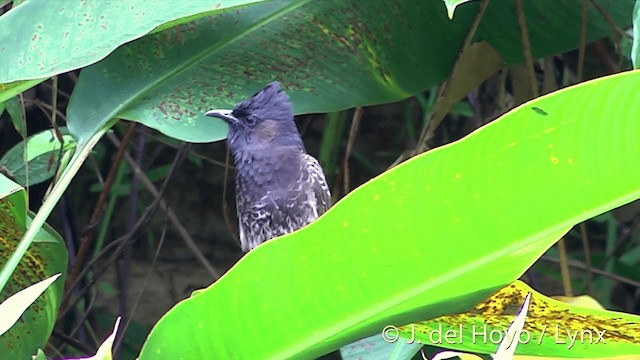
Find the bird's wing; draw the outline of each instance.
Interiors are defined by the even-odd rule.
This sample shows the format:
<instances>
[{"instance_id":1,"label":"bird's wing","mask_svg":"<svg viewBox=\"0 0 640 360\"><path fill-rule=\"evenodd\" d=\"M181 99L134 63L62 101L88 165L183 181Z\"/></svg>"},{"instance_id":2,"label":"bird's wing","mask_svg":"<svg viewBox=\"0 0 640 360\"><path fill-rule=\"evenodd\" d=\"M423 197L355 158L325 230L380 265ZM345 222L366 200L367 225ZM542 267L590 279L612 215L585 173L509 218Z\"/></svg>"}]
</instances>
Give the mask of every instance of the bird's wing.
<instances>
[{"instance_id":1,"label":"bird's wing","mask_svg":"<svg viewBox=\"0 0 640 360\"><path fill-rule=\"evenodd\" d=\"M249 191L246 181L241 177L236 177L236 199L240 230L240 239L243 250L248 251L263 242L294 231L308 224L324 213L331 206L331 195L323 171L316 159L306 153L302 155L302 161L289 159L285 156L277 157L278 161L288 164L301 164L301 167L282 169L274 173L279 178L272 178L276 183L285 185L269 189L264 192ZM293 171L297 176L293 177L287 175L286 171Z\"/></svg>"},{"instance_id":2,"label":"bird's wing","mask_svg":"<svg viewBox=\"0 0 640 360\"><path fill-rule=\"evenodd\" d=\"M312 191L316 201L316 208L319 216L328 210L331 205L331 194L322 169L317 160L312 156L308 154L304 154L304 163L306 167L309 178L308 181L310 185L310 191Z\"/></svg>"},{"instance_id":3,"label":"bird's wing","mask_svg":"<svg viewBox=\"0 0 640 360\"><path fill-rule=\"evenodd\" d=\"M243 196L237 196L237 211L239 223L239 231L241 246L244 251L248 251L256 247L261 243L294 230L288 227L288 224L281 211L279 204L275 202L270 192L258 199L250 199Z\"/></svg>"}]
</instances>

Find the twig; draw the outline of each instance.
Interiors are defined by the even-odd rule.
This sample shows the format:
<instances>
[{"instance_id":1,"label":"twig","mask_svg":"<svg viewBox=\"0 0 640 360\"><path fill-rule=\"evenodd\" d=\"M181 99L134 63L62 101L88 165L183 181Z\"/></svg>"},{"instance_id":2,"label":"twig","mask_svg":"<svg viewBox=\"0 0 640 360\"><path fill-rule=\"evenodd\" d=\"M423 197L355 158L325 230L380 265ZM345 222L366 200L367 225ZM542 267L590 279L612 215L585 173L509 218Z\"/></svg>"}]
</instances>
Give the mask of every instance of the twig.
<instances>
[{"instance_id":1,"label":"twig","mask_svg":"<svg viewBox=\"0 0 640 360\"><path fill-rule=\"evenodd\" d=\"M587 0L582 0L581 23L581 29L579 43L578 55L577 78L577 83L582 82L584 67L585 55L586 41L587 27L588 7Z\"/></svg>"},{"instance_id":2,"label":"twig","mask_svg":"<svg viewBox=\"0 0 640 360\"><path fill-rule=\"evenodd\" d=\"M95 233L95 226L101 217L107 198L116 176L117 171L137 123L131 121L128 126L122 142L119 147L115 156L102 190L99 196L88 224L91 227L82 235L80 246L76 257L76 261L70 272L70 274L65 285L65 293L71 292L72 287L68 284L73 284L76 280L85 260ZM63 302L61 309L66 308Z\"/></svg>"},{"instance_id":3,"label":"twig","mask_svg":"<svg viewBox=\"0 0 640 360\"><path fill-rule=\"evenodd\" d=\"M94 294L90 294L90 298L88 301L85 297L84 311L75 318L77 323L76 327L71 330L68 335L73 337L85 324L86 320L91 313L96 300L98 296L98 292L96 291L92 293Z\"/></svg>"},{"instance_id":4,"label":"twig","mask_svg":"<svg viewBox=\"0 0 640 360\"><path fill-rule=\"evenodd\" d=\"M145 209L142 215L132 230L128 233L116 239L105 246L99 254L89 261L76 278L74 282L70 284L70 288L74 288L79 281L103 256L110 255L110 257L99 270L95 271L95 273L103 274L110 265L120 254L129 240L137 240L141 229L148 224L163 199L164 192L177 169L184 159L191 144L185 144L178 152L172 164L172 166L161 187L158 194L151 203ZM62 303L70 304L65 308L61 308L58 318L63 318L69 310L81 297L81 295L71 299L71 292L68 292L63 295ZM78 292L81 294L87 291L96 282L98 277L97 276L92 280L82 289ZM124 156L132 160L130 156ZM140 178L144 184L144 178Z\"/></svg>"},{"instance_id":5,"label":"twig","mask_svg":"<svg viewBox=\"0 0 640 360\"><path fill-rule=\"evenodd\" d=\"M166 238L167 222L165 218L163 229L152 262L150 266L147 274L145 278L144 283L139 292L134 302L131 312L132 316L134 314L139 304L143 294L149 283L152 274L154 269L165 239ZM117 340L112 348L117 352L119 351L126 331L132 320L132 317L129 317L126 321L124 325L118 331ZM165 213L168 215L168 212Z\"/></svg>"},{"instance_id":6,"label":"twig","mask_svg":"<svg viewBox=\"0 0 640 360\"><path fill-rule=\"evenodd\" d=\"M423 128L417 144L414 150L411 154L413 156L426 151L428 148L427 142L431 139L435 130L441 122L442 118L438 119L430 119ZM482 0L480 7L472 25L466 37L462 48L459 53L458 59L467 51L482 19L490 0ZM446 87L446 85L454 74L455 64L449 75L449 78L441 88L441 93ZM396 160L394 164L400 161Z\"/></svg>"},{"instance_id":7,"label":"twig","mask_svg":"<svg viewBox=\"0 0 640 360\"><path fill-rule=\"evenodd\" d=\"M29 162L27 161L28 157L28 134L26 120L26 114L25 99L23 93L20 93L19 96L21 107L21 118L20 120L23 127L20 135L23 137L23 144L24 153L23 158L25 169L25 184L29 185ZM31 187L27 185L27 198L30 198L30 191Z\"/></svg>"},{"instance_id":8,"label":"twig","mask_svg":"<svg viewBox=\"0 0 640 360\"><path fill-rule=\"evenodd\" d=\"M62 90L58 88L57 87L56 92L59 96L60 95L65 98L68 99L70 98L70 94L69 94ZM53 88L52 85L48 84L47 82L43 82L42 85L43 86L51 89Z\"/></svg>"},{"instance_id":9,"label":"twig","mask_svg":"<svg viewBox=\"0 0 640 360\"><path fill-rule=\"evenodd\" d=\"M614 38L616 45L617 50L618 48L619 57L618 70L622 65L624 59L624 55L622 51L621 52L622 47L621 40L623 36L626 36L626 33L620 29L609 15L606 10L601 7L595 0L589 0L592 4L602 16L609 25L613 31Z\"/></svg>"},{"instance_id":10,"label":"twig","mask_svg":"<svg viewBox=\"0 0 640 360\"><path fill-rule=\"evenodd\" d=\"M589 243L586 226L585 222L582 222L579 227L580 231L583 248L584 254L587 279L586 280L588 292L589 294L593 294L593 286L591 257L590 252Z\"/></svg>"},{"instance_id":11,"label":"twig","mask_svg":"<svg viewBox=\"0 0 640 360\"><path fill-rule=\"evenodd\" d=\"M610 260L614 257L620 255L624 248L633 238L632 236L640 226L640 216L636 215L633 220L633 222L628 229L623 232L616 245L614 249L610 253L605 255L603 259L599 262L598 267L605 267Z\"/></svg>"},{"instance_id":12,"label":"twig","mask_svg":"<svg viewBox=\"0 0 640 360\"><path fill-rule=\"evenodd\" d=\"M62 159L64 152L64 139L57 125L58 104L58 76L54 76L52 80L52 113L51 118L52 130L55 135L56 140L60 143L60 148L58 152L58 156L55 173L53 179L52 183L50 185L49 189L53 189L53 187L58 180L62 173L61 165Z\"/></svg>"},{"instance_id":13,"label":"twig","mask_svg":"<svg viewBox=\"0 0 640 360\"><path fill-rule=\"evenodd\" d=\"M52 334L52 335L66 344L69 345L85 354L89 354L93 352L93 350L87 346L71 337L57 330L54 330ZM49 356L51 355L50 353Z\"/></svg>"},{"instance_id":14,"label":"twig","mask_svg":"<svg viewBox=\"0 0 640 360\"><path fill-rule=\"evenodd\" d=\"M633 286L640 289L640 282L630 279L614 274L595 268L593 268L592 271L593 273ZM586 266L584 263L574 260L569 260L568 265L572 267L577 269L586 270ZM552 258L545 255L541 257L542 260L555 263L560 263L560 259Z\"/></svg>"},{"instance_id":15,"label":"twig","mask_svg":"<svg viewBox=\"0 0 640 360\"><path fill-rule=\"evenodd\" d=\"M363 107L356 107L352 120L349 136L347 141L343 163L343 178L344 194L346 195L350 190L350 183L349 160L350 156L362 115L363 111Z\"/></svg>"},{"instance_id":16,"label":"twig","mask_svg":"<svg viewBox=\"0 0 640 360\"><path fill-rule=\"evenodd\" d=\"M54 107L38 99L24 99L25 102L37 106L45 115L48 119L50 121L52 120L51 116L45 109L50 111L54 111ZM55 109L56 116L57 116L66 121L66 117L64 113L60 110L59 109Z\"/></svg>"},{"instance_id":17,"label":"twig","mask_svg":"<svg viewBox=\"0 0 640 360\"><path fill-rule=\"evenodd\" d=\"M179 234L189 249L193 252L196 257L215 279L219 279L220 275L206 258L175 213L166 203L164 199L159 199L159 205L162 210L167 212L170 221L177 230ZM133 158L129 154L125 154L124 159L131 167L135 176L139 179L144 186L153 196L157 198L161 196L161 192L156 187L143 172ZM107 137L114 145L119 146L120 142L113 134L107 134Z\"/></svg>"},{"instance_id":18,"label":"twig","mask_svg":"<svg viewBox=\"0 0 640 360\"><path fill-rule=\"evenodd\" d=\"M123 323L129 324L131 318L127 306L127 301L129 297L129 287L130 273L133 251L133 242L129 241L124 245L122 256L116 264L116 271L119 291L118 292L119 314ZM126 226L127 232L131 231L135 225L137 217L137 210L139 190L139 179L135 176L130 174L130 193L127 202L127 215ZM132 143L132 150L135 155L135 162L139 167L142 164L145 147L145 127L142 125L136 133L137 143ZM116 337L119 345L119 343L127 325L118 329ZM121 358L121 350L117 345L113 349L115 358ZM139 290L144 291L146 284ZM119 171L123 170L122 166Z\"/></svg>"},{"instance_id":19,"label":"twig","mask_svg":"<svg viewBox=\"0 0 640 360\"><path fill-rule=\"evenodd\" d=\"M538 88L534 70L534 67L528 30L524 13L521 0L515 0L517 18L520 29L521 38L527 71L529 77L531 89L531 93L534 99L538 97Z\"/></svg>"},{"instance_id":20,"label":"twig","mask_svg":"<svg viewBox=\"0 0 640 360\"><path fill-rule=\"evenodd\" d=\"M209 163L222 167L229 167L230 169L234 169L234 167L221 161L210 158L197 152L192 150L190 153L190 155ZM174 144L165 140L163 137L147 133L145 136L150 138L162 144L174 149L179 149L179 145Z\"/></svg>"},{"instance_id":21,"label":"twig","mask_svg":"<svg viewBox=\"0 0 640 360\"><path fill-rule=\"evenodd\" d=\"M564 295L568 297L573 297L573 292L571 282L571 280L568 263L567 261L568 259L566 250L564 237L557 242L559 253L560 266L562 281L563 285Z\"/></svg>"}]
</instances>

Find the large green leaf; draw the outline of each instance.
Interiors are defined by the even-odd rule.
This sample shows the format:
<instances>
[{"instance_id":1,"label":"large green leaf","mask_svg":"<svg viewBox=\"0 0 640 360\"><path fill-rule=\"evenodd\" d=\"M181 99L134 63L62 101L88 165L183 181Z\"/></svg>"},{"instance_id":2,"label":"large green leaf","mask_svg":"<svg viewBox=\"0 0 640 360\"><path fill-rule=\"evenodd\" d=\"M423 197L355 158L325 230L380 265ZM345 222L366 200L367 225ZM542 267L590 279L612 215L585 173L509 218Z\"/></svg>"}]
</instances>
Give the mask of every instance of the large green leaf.
<instances>
[{"instance_id":1,"label":"large green leaf","mask_svg":"<svg viewBox=\"0 0 640 360\"><path fill-rule=\"evenodd\" d=\"M9 116L10 117L14 127L18 133L23 139L27 137L26 119L25 118L22 105L18 97L14 97L4 102L3 105L6 109Z\"/></svg>"},{"instance_id":2,"label":"large green leaf","mask_svg":"<svg viewBox=\"0 0 640 360\"><path fill-rule=\"evenodd\" d=\"M0 353L3 359L27 359L36 352L37 348L44 348L53 329L63 289L64 279L64 274L24 313L21 320L17 323L6 333L0 336ZM16 292L57 273L65 273L67 264L67 252L64 243L58 234L46 224L37 233L34 241L15 271L4 289L0 294L0 303ZM22 237L30 221L30 216L27 211L27 201L25 191L19 186L0 174L0 267L4 267L8 259L15 249L18 242Z\"/></svg>"},{"instance_id":3,"label":"large green leaf","mask_svg":"<svg viewBox=\"0 0 640 360\"><path fill-rule=\"evenodd\" d=\"M518 278L562 233L577 223L640 197L640 168L636 166L640 151L636 135L640 132L640 70L591 81L542 97L519 107L461 140L414 158L356 189L310 226L262 245L245 256L223 277L206 290L178 304L156 324L142 350L140 359L171 359L179 357L248 358L310 358L327 352L358 338L373 334L390 324L400 324L468 309L493 290Z\"/></svg>"},{"instance_id":4,"label":"large green leaf","mask_svg":"<svg viewBox=\"0 0 640 360\"><path fill-rule=\"evenodd\" d=\"M258 2L233 11L214 14L140 39L120 48L104 60L82 71L68 110L69 129L76 136L83 139L95 126L94 121L105 125L112 117L138 121L173 137L194 142L214 141L226 137L226 127L222 122L203 117L204 111L213 108L232 107L237 101L250 95L274 79L282 80L291 96L296 113L327 112L356 106L383 103L404 99L440 82L448 75L477 10L477 3L470 3L460 7L453 22L447 19L445 6L440 1L291 1ZM541 57L578 47L580 23L580 1L540 0L526 3L525 8L534 56ZM476 37L491 43L508 63L522 62L519 31L511 1L492 1ZM615 1L601 1L614 21L624 26L630 23L628 15L633 5L633 0ZM594 9L590 9L588 39L603 37L612 30Z\"/></svg>"},{"instance_id":5,"label":"large green leaf","mask_svg":"<svg viewBox=\"0 0 640 360\"><path fill-rule=\"evenodd\" d=\"M50 277L28 287L7 298L4 302L0 303L0 336L10 329L20 318L23 314L38 298L61 274L57 274Z\"/></svg>"},{"instance_id":6,"label":"large green leaf","mask_svg":"<svg viewBox=\"0 0 640 360\"><path fill-rule=\"evenodd\" d=\"M58 128L62 136L63 144L54 136L54 130L45 130L31 136L26 140L26 147L24 141L17 144L4 154L0 159L0 166L11 175L20 185L25 186L37 184L50 179L58 169L59 155L73 152L76 146L74 138L69 134L65 127ZM27 178L27 169L29 175Z\"/></svg>"},{"instance_id":7,"label":"large green leaf","mask_svg":"<svg viewBox=\"0 0 640 360\"><path fill-rule=\"evenodd\" d=\"M0 66L0 102L4 101L52 76L92 64L102 59L122 44L141 37L148 33L229 8L261 0L230 0L214 3L199 1L194 2L180 1L150 0L141 2L119 1L37 0L30 0L0 16Z\"/></svg>"},{"instance_id":8,"label":"large green leaf","mask_svg":"<svg viewBox=\"0 0 640 360\"><path fill-rule=\"evenodd\" d=\"M115 1L41 0L29 0L0 17L0 60L0 83L45 78L92 64L102 59L119 46L145 35L164 23L174 24L192 19L194 15L201 13L210 13L253 2L258 0L230 0L216 3L200 1L193 2L181 1L150 0L141 2L135 2L120 0Z\"/></svg>"},{"instance_id":9,"label":"large green leaf","mask_svg":"<svg viewBox=\"0 0 640 360\"><path fill-rule=\"evenodd\" d=\"M0 102L4 102L36 85L47 79L45 77L40 79L31 80L23 81L18 81L7 83L0 83Z\"/></svg>"}]
</instances>

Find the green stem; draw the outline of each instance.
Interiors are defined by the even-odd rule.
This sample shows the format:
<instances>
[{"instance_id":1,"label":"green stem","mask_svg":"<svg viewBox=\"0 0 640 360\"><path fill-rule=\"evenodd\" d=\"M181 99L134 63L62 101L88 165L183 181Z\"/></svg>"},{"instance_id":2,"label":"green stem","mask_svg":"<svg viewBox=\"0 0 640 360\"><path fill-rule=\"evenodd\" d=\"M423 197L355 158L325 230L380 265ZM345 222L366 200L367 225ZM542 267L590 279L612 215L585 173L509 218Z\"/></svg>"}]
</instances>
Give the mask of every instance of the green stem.
<instances>
[{"instance_id":1,"label":"green stem","mask_svg":"<svg viewBox=\"0 0 640 360\"><path fill-rule=\"evenodd\" d=\"M81 167L83 163L102 136L108 131L112 124L110 124L99 130L84 144L78 144L79 151L75 153L68 166L64 171L57 183L54 186L49 196L44 202L25 233L23 237L5 265L0 272L0 292L3 290L6 284L36 236L64 192Z\"/></svg>"}]
</instances>

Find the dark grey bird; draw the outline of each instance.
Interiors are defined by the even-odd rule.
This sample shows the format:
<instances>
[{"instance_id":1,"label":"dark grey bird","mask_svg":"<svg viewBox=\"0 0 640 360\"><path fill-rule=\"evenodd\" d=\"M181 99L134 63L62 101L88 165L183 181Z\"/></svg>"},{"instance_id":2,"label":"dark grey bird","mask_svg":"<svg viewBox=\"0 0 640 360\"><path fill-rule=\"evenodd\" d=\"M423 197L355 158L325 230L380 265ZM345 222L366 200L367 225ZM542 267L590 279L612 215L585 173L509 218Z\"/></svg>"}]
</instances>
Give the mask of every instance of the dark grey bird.
<instances>
[{"instance_id":1,"label":"dark grey bird","mask_svg":"<svg viewBox=\"0 0 640 360\"><path fill-rule=\"evenodd\" d=\"M233 110L210 110L205 115L222 119L230 125L227 142L234 159L236 171L236 204L239 223L239 234L242 250L248 252L263 242L294 231L305 226L315 220L331 206L330 192L322 169L317 160L307 153L294 121L292 105L287 95L281 90L279 82L273 82L250 98L237 104Z\"/></svg>"}]
</instances>

